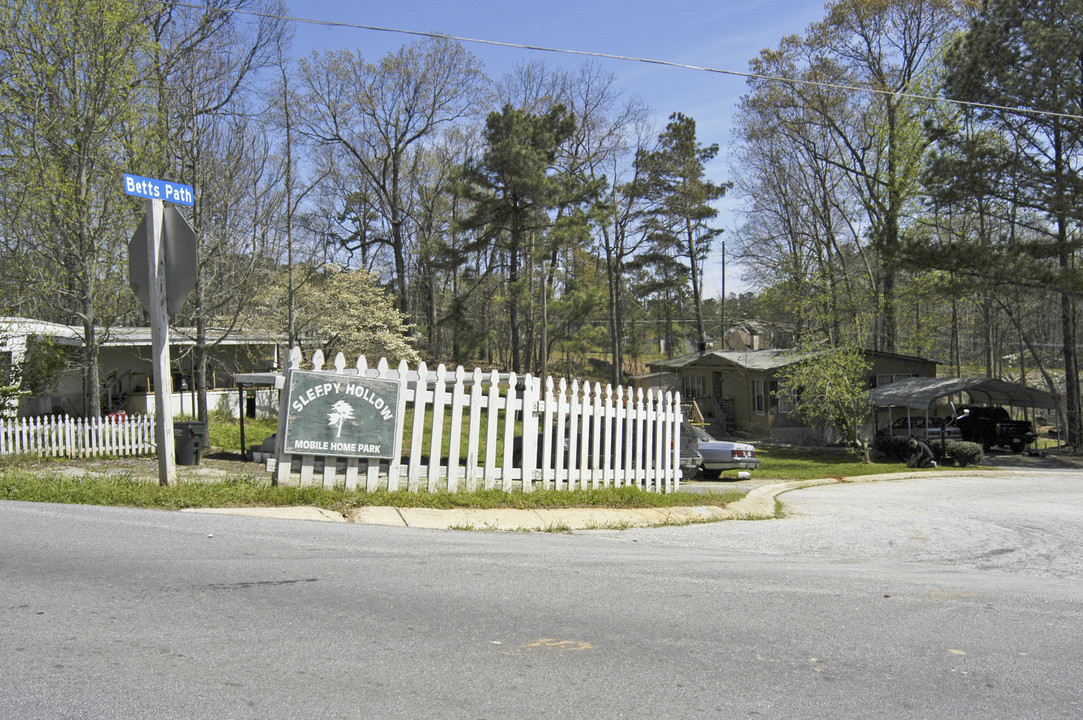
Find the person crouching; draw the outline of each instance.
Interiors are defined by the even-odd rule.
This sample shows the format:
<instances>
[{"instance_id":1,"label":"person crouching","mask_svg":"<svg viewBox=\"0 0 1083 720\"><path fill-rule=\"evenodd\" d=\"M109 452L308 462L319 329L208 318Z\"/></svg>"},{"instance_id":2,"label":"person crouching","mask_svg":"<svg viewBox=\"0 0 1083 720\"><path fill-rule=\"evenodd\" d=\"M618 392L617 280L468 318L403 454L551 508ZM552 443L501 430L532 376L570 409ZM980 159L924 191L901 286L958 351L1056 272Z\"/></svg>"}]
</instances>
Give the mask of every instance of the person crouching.
<instances>
[{"instance_id":1,"label":"person crouching","mask_svg":"<svg viewBox=\"0 0 1083 720\"><path fill-rule=\"evenodd\" d=\"M933 468L937 467L934 454L927 444L912 437L909 440L909 446L911 450L911 455L907 462L907 466L911 468Z\"/></svg>"}]
</instances>

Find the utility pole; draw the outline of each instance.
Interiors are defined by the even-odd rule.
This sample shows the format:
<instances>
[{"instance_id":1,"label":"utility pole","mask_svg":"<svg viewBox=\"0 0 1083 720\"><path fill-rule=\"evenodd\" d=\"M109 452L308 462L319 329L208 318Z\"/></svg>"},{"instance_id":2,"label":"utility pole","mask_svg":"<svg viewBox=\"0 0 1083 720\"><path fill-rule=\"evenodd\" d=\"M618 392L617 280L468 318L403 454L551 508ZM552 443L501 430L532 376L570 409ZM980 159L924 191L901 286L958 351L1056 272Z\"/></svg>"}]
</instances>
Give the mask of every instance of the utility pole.
<instances>
[{"instance_id":1,"label":"utility pole","mask_svg":"<svg viewBox=\"0 0 1083 720\"><path fill-rule=\"evenodd\" d=\"M721 287L719 349L725 351L725 341L726 323L725 310L726 290L725 286L726 280L726 245L724 239L721 243L722 266L721 271Z\"/></svg>"}]
</instances>

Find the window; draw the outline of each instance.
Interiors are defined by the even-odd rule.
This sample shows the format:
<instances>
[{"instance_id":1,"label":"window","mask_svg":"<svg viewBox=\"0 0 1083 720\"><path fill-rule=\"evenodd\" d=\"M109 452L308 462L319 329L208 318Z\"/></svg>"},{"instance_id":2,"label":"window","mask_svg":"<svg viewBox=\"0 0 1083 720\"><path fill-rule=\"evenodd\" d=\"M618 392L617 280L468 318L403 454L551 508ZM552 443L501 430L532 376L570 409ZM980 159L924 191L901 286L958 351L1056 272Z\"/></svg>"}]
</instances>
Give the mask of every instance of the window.
<instances>
[{"instance_id":1,"label":"window","mask_svg":"<svg viewBox=\"0 0 1083 720\"><path fill-rule=\"evenodd\" d=\"M792 394L783 382L775 380L771 380L767 383L766 406L770 414L786 414L792 412L794 408Z\"/></svg>"},{"instance_id":2,"label":"window","mask_svg":"<svg viewBox=\"0 0 1083 720\"><path fill-rule=\"evenodd\" d=\"M794 394L788 386L783 383L778 383L773 381L772 383L775 396L773 403L777 412L781 414L787 414L793 412L795 399Z\"/></svg>"},{"instance_id":3,"label":"window","mask_svg":"<svg viewBox=\"0 0 1083 720\"><path fill-rule=\"evenodd\" d=\"M764 381L760 379L755 379L753 383L754 409L756 413L761 415L765 413L765 402Z\"/></svg>"},{"instance_id":4,"label":"window","mask_svg":"<svg viewBox=\"0 0 1083 720\"><path fill-rule=\"evenodd\" d=\"M683 396L687 399L691 400L701 397L705 395L705 378L701 375L686 375L683 379Z\"/></svg>"},{"instance_id":5,"label":"window","mask_svg":"<svg viewBox=\"0 0 1083 720\"><path fill-rule=\"evenodd\" d=\"M913 377L917 377L915 373L902 373L898 374L880 374L875 376L873 388L877 388L886 386L898 381Z\"/></svg>"}]
</instances>

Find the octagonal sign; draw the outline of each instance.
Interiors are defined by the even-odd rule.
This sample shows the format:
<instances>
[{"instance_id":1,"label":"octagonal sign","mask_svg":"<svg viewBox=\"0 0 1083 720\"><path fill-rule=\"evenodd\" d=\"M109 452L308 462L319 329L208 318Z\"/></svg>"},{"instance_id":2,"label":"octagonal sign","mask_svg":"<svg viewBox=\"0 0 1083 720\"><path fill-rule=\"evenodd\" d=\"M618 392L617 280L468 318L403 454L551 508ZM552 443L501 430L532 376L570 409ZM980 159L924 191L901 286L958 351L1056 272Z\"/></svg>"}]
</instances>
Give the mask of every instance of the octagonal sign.
<instances>
[{"instance_id":1,"label":"octagonal sign","mask_svg":"<svg viewBox=\"0 0 1083 720\"><path fill-rule=\"evenodd\" d=\"M198 247L194 231L177 209L167 204L163 209L162 250L164 254L166 289L166 303L168 315L173 315L180 309L187 297L195 287L197 279ZM149 309L149 284L147 250L147 217L143 218L129 243L129 284L145 308Z\"/></svg>"}]
</instances>

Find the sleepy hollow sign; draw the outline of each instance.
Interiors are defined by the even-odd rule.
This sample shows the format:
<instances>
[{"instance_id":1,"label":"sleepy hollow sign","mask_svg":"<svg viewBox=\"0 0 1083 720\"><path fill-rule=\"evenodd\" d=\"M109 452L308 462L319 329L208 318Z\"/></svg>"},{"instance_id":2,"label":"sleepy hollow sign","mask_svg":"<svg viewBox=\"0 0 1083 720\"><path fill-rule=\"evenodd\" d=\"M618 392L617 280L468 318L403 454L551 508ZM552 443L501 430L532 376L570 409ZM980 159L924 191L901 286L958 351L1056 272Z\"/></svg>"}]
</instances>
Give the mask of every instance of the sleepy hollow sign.
<instances>
[{"instance_id":1,"label":"sleepy hollow sign","mask_svg":"<svg viewBox=\"0 0 1083 720\"><path fill-rule=\"evenodd\" d=\"M392 458L397 427L398 383L388 380L347 375L293 370L288 379L288 408L283 452L291 454L337 456L365 458Z\"/></svg>"}]
</instances>

